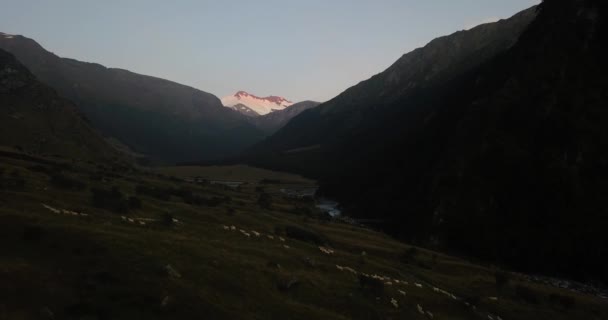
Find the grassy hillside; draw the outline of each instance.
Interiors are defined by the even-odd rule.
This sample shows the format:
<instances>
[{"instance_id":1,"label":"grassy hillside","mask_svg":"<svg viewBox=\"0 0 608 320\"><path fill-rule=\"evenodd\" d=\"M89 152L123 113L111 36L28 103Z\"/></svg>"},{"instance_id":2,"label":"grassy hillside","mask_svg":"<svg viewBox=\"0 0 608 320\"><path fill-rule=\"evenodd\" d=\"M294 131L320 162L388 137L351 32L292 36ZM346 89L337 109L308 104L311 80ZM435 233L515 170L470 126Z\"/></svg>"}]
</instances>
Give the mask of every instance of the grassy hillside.
<instances>
[{"instance_id":1,"label":"grassy hillside","mask_svg":"<svg viewBox=\"0 0 608 320\"><path fill-rule=\"evenodd\" d=\"M608 304L601 298L529 282L524 277L398 242L381 233L327 219L316 212L312 203L289 200L271 193L270 207L260 208L259 199L266 186L253 182L235 190L213 185L184 183L179 179L144 171L103 165L77 165L5 152L0 155L0 313L0 319L375 319L605 319L608 315Z\"/></svg>"}]
</instances>

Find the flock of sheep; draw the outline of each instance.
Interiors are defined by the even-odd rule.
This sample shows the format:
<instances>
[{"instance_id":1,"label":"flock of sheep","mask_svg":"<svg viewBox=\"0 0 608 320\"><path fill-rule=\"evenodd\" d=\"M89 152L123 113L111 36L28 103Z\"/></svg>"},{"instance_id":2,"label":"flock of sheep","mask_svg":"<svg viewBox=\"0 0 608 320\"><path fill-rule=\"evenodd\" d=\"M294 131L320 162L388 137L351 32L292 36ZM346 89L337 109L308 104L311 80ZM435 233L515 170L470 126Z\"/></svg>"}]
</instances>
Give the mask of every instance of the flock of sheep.
<instances>
[{"instance_id":1,"label":"flock of sheep","mask_svg":"<svg viewBox=\"0 0 608 320\"><path fill-rule=\"evenodd\" d=\"M410 282L376 274L369 274L362 272L360 272L350 267L338 265L336 264L337 270L381 281L386 286L393 286L395 285L408 286ZM246 237L265 237L271 240L275 240L275 236L270 234L265 234L252 230L248 232L233 225L229 226L223 224L222 228L226 231L237 231ZM475 312L477 312L477 307L449 292L439 288L430 286L434 292L444 295L452 300L459 301L463 303ZM417 304L416 308L419 313L426 316L431 319L434 319L434 314L428 310L424 310L423 306ZM332 249L324 246L318 246L319 250L326 255L332 255L336 252ZM499 316L487 313L487 318L490 320L501 320L503 319ZM391 298L390 302L393 307L399 309L399 303L397 299ZM407 292L401 289L397 289L397 292L404 297L407 296ZM413 286L421 289L425 287L423 284L414 282ZM283 237L277 236L279 241L283 242L287 241ZM489 300L498 301L497 297L490 297ZM289 249L290 247L284 244L283 247Z\"/></svg>"},{"instance_id":2,"label":"flock of sheep","mask_svg":"<svg viewBox=\"0 0 608 320\"><path fill-rule=\"evenodd\" d=\"M391 286L395 285L408 286L410 282L380 275L363 273L347 266L335 265L339 271L348 272L354 275L358 275L373 279L380 281L386 286ZM248 238L254 237L259 238L264 237L270 240L277 240L282 243L285 249L290 249L289 245L285 244L286 240L283 237L270 234L266 234L253 230L247 231L232 225L231 226L223 225L222 228L226 231L237 232ZM42 204L42 206L53 213L74 216L87 217L88 214L62 209L55 208L46 204ZM444 295L453 300L460 301L476 312L477 308L464 300L445 290L436 287L432 287L433 291ZM128 223L137 224L144 226L149 222L154 222L154 219L134 218L129 218L125 216L121 216L121 220ZM425 309L419 304L417 304L417 310L420 314L425 315L431 319L435 318L433 313ZM319 250L326 255L332 255L336 252L332 249L324 246L318 246ZM502 317L491 314L487 314L488 320L502 320ZM397 299L391 298L390 303L395 308L399 309L399 303ZM404 297L408 294L403 290L397 288L397 292ZM412 283L417 288L425 288L421 283ZM493 301L497 301L498 297L490 297L489 300ZM173 219L173 223L179 223L179 220Z\"/></svg>"},{"instance_id":3,"label":"flock of sheep","mask_svg":"<svg viewBox=\"0 0 608 320\"><path fill-rule=\"evenodd\" d=\"M65 215L74 216L86 217L89 215L88 214L76 212L74 211L63 209L58 209L53 207L46 204L42 204L43 207L52 212L57 214L61 214Z\"/></svg>"}]
</instances>

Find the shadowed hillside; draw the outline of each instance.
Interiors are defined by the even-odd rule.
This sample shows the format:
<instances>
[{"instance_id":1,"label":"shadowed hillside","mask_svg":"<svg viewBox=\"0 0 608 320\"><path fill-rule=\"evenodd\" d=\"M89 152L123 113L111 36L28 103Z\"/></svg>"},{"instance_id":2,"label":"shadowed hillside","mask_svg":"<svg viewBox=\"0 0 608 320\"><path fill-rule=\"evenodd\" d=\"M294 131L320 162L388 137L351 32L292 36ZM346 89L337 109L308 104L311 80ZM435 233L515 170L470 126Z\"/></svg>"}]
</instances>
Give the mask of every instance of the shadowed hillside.
<instances>
[{"instance_id":1,"label":"shadowed hillside","mask_svg":"<svg viewBox=\"0 0 608 320\"><path fill-rule=\"evenodd\" d=\"M601 1L545 1L539 10L538 17L520 37L518 30L523 30L534 14L534 8L509 20L479 27L431 42L428 46L408 54L385 72L348 90L337 98L296 118L282 130L259 146L254 162L282 169L290 169L320 178L325 192L343 200L355 216L385 219L384 229L405 239L430 246L437 246L537 272L548 272L591 280L608 279L602 257L607 255L605 207L602 195L608 191L606 145L608 141L606 102L606 53L602 43L606 35L606 8Z\"/></svg>"},{"instance_id":2,"label":"shadowed hillside","mask_svg":"<svg viewBox=\"0 0 608 320\"><path fill-rule=\"evenodd\" d=\"M10 54L0 49L0 144L27 153L42 155L56 155L70 158L86 160L106 160L123 158L118 152L111 147L82 119L75 106L70 102L58 96L54 90L38 82L34 76Z\"/></svg>"}]
</instances>

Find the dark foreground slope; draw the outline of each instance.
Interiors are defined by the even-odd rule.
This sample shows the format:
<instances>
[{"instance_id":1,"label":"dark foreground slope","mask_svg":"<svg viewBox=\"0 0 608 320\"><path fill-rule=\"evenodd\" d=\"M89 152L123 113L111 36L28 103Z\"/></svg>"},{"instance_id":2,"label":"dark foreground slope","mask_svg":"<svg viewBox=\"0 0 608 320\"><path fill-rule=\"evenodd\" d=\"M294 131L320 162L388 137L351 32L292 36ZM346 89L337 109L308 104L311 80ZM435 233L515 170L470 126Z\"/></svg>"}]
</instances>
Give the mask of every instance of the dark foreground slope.
<instances>
[{"instance_id":1,"label":"dark foreground slope","mask_svg":"<svg viewBox=\"0 0 608 320\"><path fill-rule=\"evenodd\" d=\"M31 154L46 155L58 155L63 157L86 160L94 160L104 161L123 158L118 152L111 147L82 119L75 106L70 102L58 96L54 90L38 82L34 76L10 54L0 49L0 146L7 147Z\"/></svg>"},{"instance_id":2,"label":"dark foreground slope","mask_svg":"<svg viewBox=\"0 0 608 320\"><path fill-rule=\"evenodd\" d=\"M135 151L153 158L170 162L217 159L243 150L261 139L262 134L239 114L222 106L220 100L211 94L166 80L137 74L125 70L108 68L97 64L83 62L59 57L47 51L33 40L20 36L12 36L0 34L0 47L14 54L37 78L55 89L63 96L75 102L95 127L108 136L115 138Z\"/></svg>"},{"instance_id":3,"label":"dark foreground slope","mask_svg":"<svg viewBox=\"0 0 608 320\"><path fill-rule=\"evenodd\" d=\"M383 234L325 218L315 211L314 203L280 197L278 190L284 187L273 176L232 189L216 184L196 184L140 171L78 163L63 172L79 183L78 188L58 185L39 164L47 159L21 159L0 154L0 319L20 320L57 319L127 319L215 319L337 319L404 319L423 320L436 319L600 320L608 318L608 304L596 294L586 294L533 282L529 277L480 266L458 258L400 243ZM3 183L11 178L11 172L20 172L22 183L19 187ZM259 207L260 190L272 195L269 207Z\"/></svg>"},{"instance_id":4,"label":"dark foreground slope","mask_svg":"<svg viewBox=\"0 0 608 320\"><path fill-rule=\"evenodd\" d=\"M606 38L606 10L601 1L544 1L538 16L513 47L452 79L410 89L421 82L408 81L394 84L387 72L351 89L328 105L302 114L260 148L282 152L286 161L279 164L321 176L327 192L346 202L354 215L385 219L384 228L404 238L514 265L527 270L558 273L586 279L608 279L607 266L603 261L608 247L606 205L603 199L608 187L608 131L606 60L602 40ZM319 126L328 142L307 134L297 135L298 130L305 122L330 124L338 109L367 120L354 123L350 130L328 132ZM366 105L365 94L376 93L370 85L375 82L386 94L382 104ZM325 157L326 171L307 166L315 162L320 154ZM383 111L372 114L358 111L366 108ZM389 95L400 90L402 95ZM467 65L458 60L456 66Z\"/></svg>"}]
</instances>

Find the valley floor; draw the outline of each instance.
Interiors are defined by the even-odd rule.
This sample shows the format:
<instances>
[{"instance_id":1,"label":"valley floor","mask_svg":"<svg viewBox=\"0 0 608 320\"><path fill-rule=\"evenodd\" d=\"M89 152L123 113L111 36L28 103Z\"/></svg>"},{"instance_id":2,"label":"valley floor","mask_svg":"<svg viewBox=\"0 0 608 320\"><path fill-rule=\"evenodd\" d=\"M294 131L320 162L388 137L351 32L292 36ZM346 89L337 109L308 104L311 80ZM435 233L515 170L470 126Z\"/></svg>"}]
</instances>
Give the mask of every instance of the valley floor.
<instances>
[{"instance_id":1,"label":"valley floor","mask_svg":"<svg viewBox=\"0 0 608 320\"><path fill-rule=\"evenodd\" d=\"M240 179L248 182L235 188L211 183L195 183L156 172L119 166L68 162L56 159L39 159L5 152L0 155L0 319L497 319L608 319L608 301L592 296L530 282L523 276L473 264L465 260L400 243L381 233L331 220L317 211L313 202L287 198L273 192L285 181L270 178Z\"/></svg>"}]
</instances>

